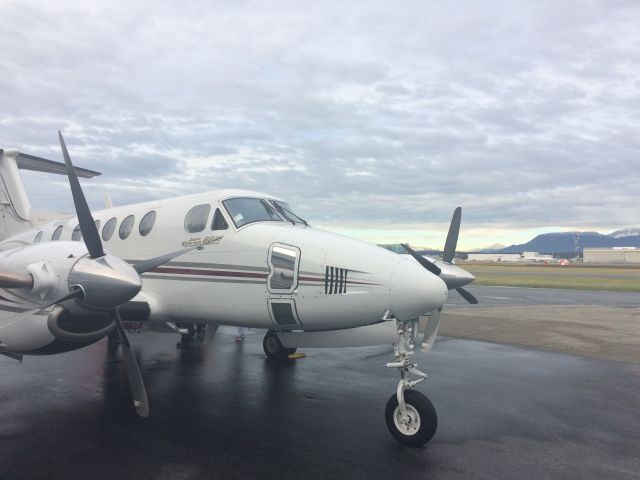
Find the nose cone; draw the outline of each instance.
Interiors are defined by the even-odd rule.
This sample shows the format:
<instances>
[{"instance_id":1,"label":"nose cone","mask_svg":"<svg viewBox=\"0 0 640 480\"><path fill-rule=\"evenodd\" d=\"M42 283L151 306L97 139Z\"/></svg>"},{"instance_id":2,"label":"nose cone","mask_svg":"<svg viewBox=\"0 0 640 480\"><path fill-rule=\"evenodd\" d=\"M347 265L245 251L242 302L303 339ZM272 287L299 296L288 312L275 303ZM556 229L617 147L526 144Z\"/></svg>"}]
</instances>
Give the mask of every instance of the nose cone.
<instances>
[{"instance_id":1,"label":"nose cone","mask_svg":"<svg viewBox=\"0 0 640 480\"><path fill-rule=\"evenodd\" d=\"M392 308L392 313L401 320L408 320L441 307L447 299L448 293L447 287L442 279L428 271L412 259L403 260L398 263L391 276L390 283L390 297Z\"/></svg>"},{"instance_id":2,"label":"nose cone","mask_svg":"<svg viewBox=\"0 0 640 480\"><path fill-rule=\"evenodd\" d=\"M441 262L436 263L441 269L442 272L440 276L450 290L464 286L474 281L475 279L474 275L464 269L452 264Z\"/></svg>"},{"instance_id":3,"label":"nose cone","mask_svg":"<svg viewBox=\"0 0 640 480\"><path fill-rule=\"evenodd\" d=\"M79 260L73 268L69 277L69 286L78 285L82 287L84 294L83 303L92 308L101 309L110 309L118 306L133 298L141 289L141 280L137 272L127 263L117 257L108 254L100 258L94 259L85 257Z\"/></svg>"}]
</instances>

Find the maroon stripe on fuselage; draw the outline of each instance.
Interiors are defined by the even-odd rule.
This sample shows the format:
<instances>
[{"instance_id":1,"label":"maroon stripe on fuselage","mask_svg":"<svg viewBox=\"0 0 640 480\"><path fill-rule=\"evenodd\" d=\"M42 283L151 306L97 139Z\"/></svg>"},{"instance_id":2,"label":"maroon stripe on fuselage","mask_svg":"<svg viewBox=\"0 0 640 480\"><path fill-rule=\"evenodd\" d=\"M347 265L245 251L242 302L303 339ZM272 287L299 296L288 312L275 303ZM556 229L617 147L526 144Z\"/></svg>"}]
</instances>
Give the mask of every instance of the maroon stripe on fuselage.
<instances>
[{"instance_id":1,"label":"maroon stripe on fuselage","mask_svg":"<svg viewBox=\"0 0 640 480\"><path fill-rule=\"evenodd\" d=\"M158 267L148 272L149 273L158 273L182 275L229 277L267 279L268 275L267 273L250 272L242 271L211 270L171 267ZM307 276L300 276L299 281L316 282L320 284L324 283L324 278L311 277ZM355 285L379 285L375 283L348 280L346 284Z\"/></svg>"},{"instance_id":2,"label":"maroon stripe on fuselage","mask_svg":"<svg viewBox=\"0 0 640 480\"><path fill-rule=\"evenodd\" d=\"M299 279L300 281L315 282L322 284L324 283L324 278L318 278L312 277L300 276ZM379 285L379 284L367 282L363 282L351 280L347 280L346 284L351 285Z\"/></svg>"},{"instance_id":3,"label":"maroon stripe on fuselage","mask_svg":"<svg viewBox=\"0 0 640 480\"><path fill-rule=\"evenodd\" d=\"M263 279L267 279L267 274L263 273L240 271L205 270L184 268L166 267L157 267L148 273L164 273L188 275L212 276L229 277L254 278Z\"/></svg>"}]
</instances>

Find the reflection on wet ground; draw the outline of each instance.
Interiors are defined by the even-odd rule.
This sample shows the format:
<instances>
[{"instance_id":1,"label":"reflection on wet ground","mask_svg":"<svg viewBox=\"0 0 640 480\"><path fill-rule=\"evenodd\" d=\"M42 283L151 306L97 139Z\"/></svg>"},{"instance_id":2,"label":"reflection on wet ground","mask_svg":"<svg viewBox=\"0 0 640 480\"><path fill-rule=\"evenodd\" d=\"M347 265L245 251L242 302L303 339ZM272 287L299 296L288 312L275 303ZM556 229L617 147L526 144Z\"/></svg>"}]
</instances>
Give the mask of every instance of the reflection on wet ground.
<instances>
[{"instance_id":1,"label":"reflection on wet ground","mask_svg":"<svg viewBox=\"0 0 640 480\"><path fill-rule=\"evenodd\" d=\"M433 441L424 449L406 449L395 442L387 432L383 416L385 403L396 387L396 374L379 366L389 359L388 349L379 347L345 350L308 350L308 357L282 365L264 360L261 332L251 332L244 343L234 343L232 331L221 330L210 346L198 345L190 349L176 350L176 336L150 332L131 336L150 396L151 416L146 420L135 416L119 351L109 351L106 340L81 351L49 357L26 357L24 364L0 358L0 478L124 479L231 478L462 478L635 478L640 468L640 407L636 399L640 386L640 366L601 361L480 342L452 339L437 345L433 352L420 358L431 377L421 390L429 395L439 412L439 429Z\"/></svg>"}]
</instances>

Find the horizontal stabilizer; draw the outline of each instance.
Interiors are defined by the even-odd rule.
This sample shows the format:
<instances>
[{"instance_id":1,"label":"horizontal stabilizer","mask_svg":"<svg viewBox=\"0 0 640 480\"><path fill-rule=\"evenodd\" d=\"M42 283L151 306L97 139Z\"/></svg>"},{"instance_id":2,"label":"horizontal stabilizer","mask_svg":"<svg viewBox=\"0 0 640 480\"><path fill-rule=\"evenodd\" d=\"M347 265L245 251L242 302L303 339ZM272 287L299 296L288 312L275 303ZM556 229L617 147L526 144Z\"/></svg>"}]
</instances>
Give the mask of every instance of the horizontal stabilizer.
<instances>
[{"instance_id":1,"label":"horizontal stabilizer","mask_svg":"<svg viewBox=\"0 0 640 480\"><path fill-rule=\"evenodd\" d=\"M29 170L48 173L67 175L66 168L64 163L50 160L23 153L17 153L16 158L16 164L19 169ZM78 167L74 167L77 177L90 178L100 175L102 173L95 171ZM0 149L0 156L4 153L12 153L16 150L6 150Z\"/></svg>"}]
</instances>

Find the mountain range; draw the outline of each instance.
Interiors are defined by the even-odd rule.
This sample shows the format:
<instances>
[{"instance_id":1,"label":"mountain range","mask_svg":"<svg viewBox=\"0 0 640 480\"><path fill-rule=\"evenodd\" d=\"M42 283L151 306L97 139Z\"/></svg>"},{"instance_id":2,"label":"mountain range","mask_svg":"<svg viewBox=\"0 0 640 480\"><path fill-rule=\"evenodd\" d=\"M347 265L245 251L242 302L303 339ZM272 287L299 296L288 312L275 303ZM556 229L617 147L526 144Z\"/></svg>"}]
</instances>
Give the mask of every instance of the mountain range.
<instances>
[{"instance_id":1,"label":"mountain range","mask_svg":"<svg viewBox=\"0 0 640 480\"><path fill-rule=\"evenodd\" d=\"M542 234L525 243L512 245L502 248L488 247L478 251L484 253L518 253L527 251L545 253L557 253L580 252L585 248L640 247L640 227L632 227L614 231L608 235L592 231L557 232Z\"/></svg>"}]
</instances>

